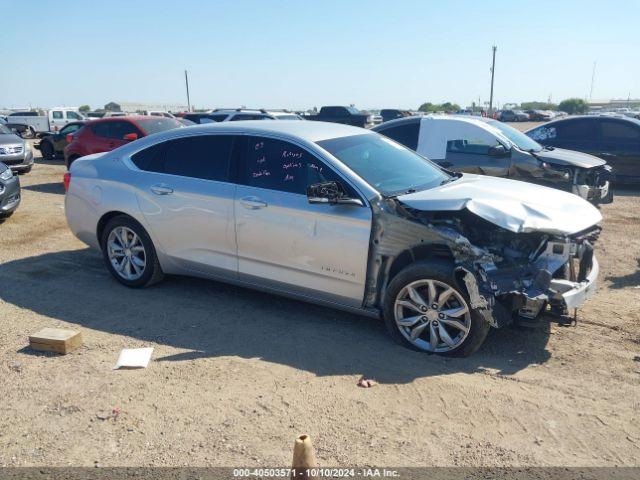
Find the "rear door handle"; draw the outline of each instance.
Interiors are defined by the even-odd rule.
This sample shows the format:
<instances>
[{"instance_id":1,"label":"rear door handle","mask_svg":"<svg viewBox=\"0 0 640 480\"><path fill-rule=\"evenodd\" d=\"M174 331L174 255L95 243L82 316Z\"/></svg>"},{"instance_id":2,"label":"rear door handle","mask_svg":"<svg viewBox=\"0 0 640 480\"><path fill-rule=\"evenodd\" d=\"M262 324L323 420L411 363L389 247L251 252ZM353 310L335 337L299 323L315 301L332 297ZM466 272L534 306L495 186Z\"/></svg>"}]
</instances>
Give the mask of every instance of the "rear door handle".
<instances>
[{"instance_id":1,"label":"rear door handle","mask_svg":"<svg viewBox=\"0 0 640 480\"><path fill-rule=\"evenodd\" d=\"M261 199L257 197L253 196L248 196L240 199L240 203L246 208L251 209L258 209L266 207L267 203Z\"/></svg>"},{"instance_id":2,"label":"rear door handle","mask_svg":"<svg viewBox=\"0 0 640 480\"><path fill-rule=\"evenodd\" d=\"M150 189L154 194L159 195L169 195L173 193L173 189L167 185L163 184L156 184L158 185L153 185Z\"/></svg>"}]
</instances>

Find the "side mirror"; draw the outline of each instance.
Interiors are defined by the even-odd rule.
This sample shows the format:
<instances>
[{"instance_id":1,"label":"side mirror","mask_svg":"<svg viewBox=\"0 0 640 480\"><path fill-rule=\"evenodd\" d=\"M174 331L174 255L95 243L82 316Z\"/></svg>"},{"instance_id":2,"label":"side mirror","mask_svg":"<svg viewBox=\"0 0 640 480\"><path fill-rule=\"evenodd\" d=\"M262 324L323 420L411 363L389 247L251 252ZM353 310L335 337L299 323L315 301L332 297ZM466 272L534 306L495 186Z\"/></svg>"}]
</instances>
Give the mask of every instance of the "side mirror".
<instances>
[{"instance_id":1,"label":"side mirror","mask_svg":"<svg viewBox=\"0 0 640 480\"><path fill-rule=\"evenodd\" d=\"M489 148L488 155L494 157L502 157L508 155L509 151L502 145L500 144Z\"/></svg>"},{"instance_id":2,"label":"side mirror","mask_svg":"<svg viewBox=\"0 0 640 480\"><path fill-rule=\"evenodd\" d=\"M347 196L342 185L338 182L332 181L330 182L317 183L309 186L307 190L307 195L309 203L314 204L332 204L330 205L341 204L363 206L362 200Z\"/></svg>"},{"instance_id":3,"label":"side mirror","mask_svg":"<svg viewBox=\"0 0 640 480\"><path fill-rule=\"evenodd\" d=\"M138 135L135 133L130 133L125 135L124 135L123 139L127 141L133 141L137 139L138 139Z\"/></svg>"}]
</instances>

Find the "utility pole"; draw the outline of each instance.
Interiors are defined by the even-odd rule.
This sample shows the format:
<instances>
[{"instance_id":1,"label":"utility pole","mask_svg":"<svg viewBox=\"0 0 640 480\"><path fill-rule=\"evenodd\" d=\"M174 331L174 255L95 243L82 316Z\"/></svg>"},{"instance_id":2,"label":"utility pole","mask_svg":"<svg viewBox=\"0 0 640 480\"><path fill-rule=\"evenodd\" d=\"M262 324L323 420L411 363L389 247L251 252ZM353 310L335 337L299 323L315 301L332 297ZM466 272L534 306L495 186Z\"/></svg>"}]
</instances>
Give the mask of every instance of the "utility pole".
<instances>
[{"instance_id":1,"label":"utility pole","mask_svg":"<svg viewBox=\"0 0 640 480\"><path fill-rule=\"evenodd\" d=\"M589 98L589 102L590 101L592 100L592 95L593 91L595 74L596 68L596 62L594 62L593 66L591 82Z\"/></svg>"},{"instance_id":2,"label":"utility pole","mask_svg":"<svg viewBox=\"0 0 640 480\"><path fill-rule=\"evenodd\" d=\"M497 47L496 45L492 46L492 52L493 60L492 58L491 77L491 88L490 92L489 109L489 113L491 113L493 108L493 100L494 84L495 62L495 58Z\"/></svg>"},{"instance_id":3,"label":"utility pole","mask_svg":"<svg viewBox=\"0 0 640 480\"><path fill-rule=\"evenodd\" d=\"M189 89L188 74L186 68L185 71L185 75L186 91L188 106L188 111L191 112L191 108L190 99Z\"/></svg>"}]
</instances>

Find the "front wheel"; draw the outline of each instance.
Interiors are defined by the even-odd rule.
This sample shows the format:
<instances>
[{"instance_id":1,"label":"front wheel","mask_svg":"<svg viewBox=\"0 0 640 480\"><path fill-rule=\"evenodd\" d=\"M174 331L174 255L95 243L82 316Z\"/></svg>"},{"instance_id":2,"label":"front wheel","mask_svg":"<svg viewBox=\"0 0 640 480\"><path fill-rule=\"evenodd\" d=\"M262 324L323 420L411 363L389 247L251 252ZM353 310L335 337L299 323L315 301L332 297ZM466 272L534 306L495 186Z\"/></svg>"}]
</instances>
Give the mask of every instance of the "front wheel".
<instances>
[{"instance_id":1,"label":"front wheel","mask_svg":"<svg viewBox=\"0 0 640 480\"><path fill-rule=\"evenodd\" d=\"M54 149L51 143L47 141L41 141L40 146L40 151L43 158L47 160L53 159L55 155L54 150Z\"/></svg>"},{"instance_id":2,"label":"front wheel","mask_svg":"<svg viewBox=\"0 0 640 480\"><path fill-rule=\"evenodd\" d=\"M488 333L490 326L483 317L469 306L468 292L459 286L453 274L453 266L447 262L429 261L415 263L402 270L390 283L385 294L384 309L384 320L392 338L397 342L411 349L448 356L464 357L472 354L482 345Z\"/></svg>"},{"instance_id":3,"label":"front wheel","mask_svg":"<svg viewBox=\"0 0 640 480\"><path fill-rule=\"evenodd\" d=\"M149 286L160 281L164 276L156 254L154 246L149 236L143 227L131 217L122 215L109 220L103 231L101 238L101 245L103 253L103 258L110 273L121 283L129 287L137 288Z\"/></svg>"}]
</instances>

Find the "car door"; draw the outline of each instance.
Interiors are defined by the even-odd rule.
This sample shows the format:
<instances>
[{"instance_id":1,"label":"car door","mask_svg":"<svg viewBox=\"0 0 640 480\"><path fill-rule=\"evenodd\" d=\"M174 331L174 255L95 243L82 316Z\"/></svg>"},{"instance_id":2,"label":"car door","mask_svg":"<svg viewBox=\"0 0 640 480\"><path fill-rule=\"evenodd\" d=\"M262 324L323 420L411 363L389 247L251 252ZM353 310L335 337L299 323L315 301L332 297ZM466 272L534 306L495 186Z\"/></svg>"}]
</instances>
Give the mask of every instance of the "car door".
<instances>
[{"instance_id":1,"label":"car door","mask_svg":"<svg viewBox=\"0 0 640 480\"><path fill-rule=\"evenodd\" d=\"M73 123L67 125L61 129L58 133L52 136L54 151L58 153L63 151L67 144L66 135L75 133L77 131L84 125L80 123Z\"/></svg>"},{"instance_id":2,"label":"car door","mask_svg":"<svg viewBox=\"0 0 640 480\"><path fill-rule=\"evenodd\" d=\"M146 149L133 155L132 161L140 171L134 180L141 210L161 250L179 270L185 270L219 276L237 276L237 259L234 214L234 202L236 186L231 176L232 153L235 137L231 135L192 135L168 141Z\"/></svg>"},{"instance_id":3,"label":"car door","mask_svg":"<svg viewBox=\"0 0 640 480\"><path fill-rule=\"evenodd\" d=\"M65 124L64 113L62 110L52 110L49 115L50 127L51 131L55 131L56 132L60 130Z\"/></svg>"},{"instance_id":4,"label":"car door","mask_svg":"<svg viewBox=\"0 0 640 480\"><path fill-rule=\"evenodd\" d=\"M245 281L319 299L356 307L361 306L363 301L371 225L371 211L363 197L320 158L299 145L276 138L248 136L246 140L245 154L242 160L235 203L239 275ZM340 182L352 196L359 196L364 206L317 204L310 204L306 195L307 185L334 180Z\"/></svg>"},{"instance_id":5,"label":"car door","mask_svg":"<svg viewBox=\"0 0 640 480\"><path fill-rule=\"evenodd\" d=\"M129 142L131 140L127 140L123 137L130 134L136 134L138 139L146 135L141 130L132 123L126 120L115 120L107 122L109 125L108 134L108 138L106 142L106 151L110 151Z\"/></svg>"},{"instance_id":6,"label":"car door","mask_svg":"<svg viewBox=\"0 0 640 480\"><path fill-rule=\"evenodd\" d=\"M479 174L500 177L509 177L511 162L511 155L510 151L505 149L498 155L494 155L494 147L498 147L502 144L496 141L489 141L485 139L477 138L458 138L446 141L446 153L444 161L437 161L440 165L452 171Z\"/></svg>"},{"instance_id":7,"label":"car door","mask_svg":"<svg viewBox=\"0 0 640 480\"><path fill-rule=\"evenodd\" d=\"M599 122L599 146L597 155L608 162L612 167L617 181L636 181L640 179L640 124L622 119L601 119Z\"/></svg>"}]
</instances>

